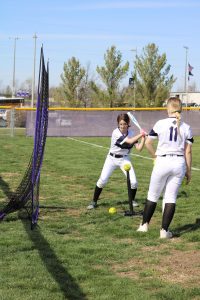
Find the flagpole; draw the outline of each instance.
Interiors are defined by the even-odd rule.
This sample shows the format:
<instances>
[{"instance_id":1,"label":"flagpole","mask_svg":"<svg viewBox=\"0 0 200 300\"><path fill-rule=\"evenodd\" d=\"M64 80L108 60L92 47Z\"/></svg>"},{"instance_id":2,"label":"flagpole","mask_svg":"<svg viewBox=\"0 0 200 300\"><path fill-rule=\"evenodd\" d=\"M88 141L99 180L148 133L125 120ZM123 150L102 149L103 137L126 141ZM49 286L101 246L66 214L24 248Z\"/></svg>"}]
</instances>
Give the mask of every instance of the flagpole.
<instances>
[{"instance_id":1,"label":"flagpole","mask_svg":"<svg viewBox=\"0 0 200 300\"><path fill-rule=\"evenodd\" d=\"M187 77L188 73L188 49L190 49L186 46L184 46L185 50L186 50L185 63L185 81L184 90L186 94L187 92L187 79L188 75Z\"/></svg>"},{"instance_id":2,"label":"flagpole","mask_svg":"<svg viewBox=\"0 0 200 300\"><path fill-rule=\"evenodd\" d=\"M134 109L136 106L136 79L137 77L135 65L134 66L134 78L135 76L134 81L134 96L133 94L134 98ZM134 52L135 52L135 61L137 57L137 48L133 49L130 50Z\"/></svg>"},{"instance_id":3,"label":"flagpole","mask_svg":"<svg viewBox=\"0 0 200 300\"><path fill-rule=\"evenodd\" d=\"M185 46L184 47L186 51L185 60L185 78L184 91L187 95L188 92L188 86L187 82L188 78L188 51L189 47ZM188 95L185 96L187 96L186 100L187 99L186 103L186 107L187 107L188 101Z\"/></svg>"}]
</instances>

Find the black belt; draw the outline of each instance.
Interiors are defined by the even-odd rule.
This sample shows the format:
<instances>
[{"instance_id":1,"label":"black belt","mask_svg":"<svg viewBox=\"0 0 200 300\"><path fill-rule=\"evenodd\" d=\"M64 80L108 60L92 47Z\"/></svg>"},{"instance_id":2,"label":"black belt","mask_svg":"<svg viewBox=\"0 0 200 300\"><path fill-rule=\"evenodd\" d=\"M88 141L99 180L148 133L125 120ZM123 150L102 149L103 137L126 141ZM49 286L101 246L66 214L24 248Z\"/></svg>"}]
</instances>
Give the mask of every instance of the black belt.
<instances>
[{"instance_id":1,"label":"black belt","mask_svg":"<svg viewBox=\"0 0 200 300\"><path fill-rule=\"evenodd\" d=\"M110 155L116 158L123 158L124 156L128 156L126 155L120 155L112 153L109 153Z\"/></svg>"},{"instance_id":2,"label":"black belt","mask_svg":"<svg viewBox=\"0 0 200 300\"><path fill-rule=\"evenodd\" d=\"M164 154L166 155L161 155L161 157L171 156L182 157L185 155L170 154Z\"/></svg>"}]
</instances>

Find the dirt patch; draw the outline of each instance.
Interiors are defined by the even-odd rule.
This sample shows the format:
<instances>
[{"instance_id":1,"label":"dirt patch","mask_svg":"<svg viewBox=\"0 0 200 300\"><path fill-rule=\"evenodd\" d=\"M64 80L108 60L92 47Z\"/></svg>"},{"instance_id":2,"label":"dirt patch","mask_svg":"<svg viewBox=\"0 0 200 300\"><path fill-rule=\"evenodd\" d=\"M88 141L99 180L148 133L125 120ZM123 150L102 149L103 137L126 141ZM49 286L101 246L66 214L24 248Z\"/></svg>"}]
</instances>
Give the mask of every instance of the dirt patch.
<instances>
[{"instance_id":1,"label":"dirt patch","mask_svg":"<svg viewBox=\"0 0 200 300\"><path fill-rule=\"evenodd\" d=\"M66 213L66 215L72 216L76 216L74 217L78 216L78 217L86 210L82 208L83 209L79 208L67 208Z\"/></svg>"},{"instance_id":2,"label":"dirt patch","mask_svg":"<svg viewBox=\"0 0 200 300\"><path fill-rule=\"evenodd\" d=\"M196 250L191 250L183 251L172 249L164 245L161 245L157 247L149 247L142 250L143 254L139 258L135 258L123 264L112 266L112 270L117 273L121 277L128 277L134 279L141 279L141 274L145 274L145 277L149 279L158 278L162 281L181 285L184 287L198 287L200 279L200 251ZM166 249L167 255L165 252Z\"/></svg>"},{"instance_id":3,"label":"dirt patch","mask_svg":"<svg viewBox=\"0 0 200 300\"><path fill-rule=\"evenodd\" d=\"M158 273L162 280L164 280L173 283L179 283L185 285L183 286L199 285L200 275L200 251L196 250L182 251L175 250L171 250L171 254L160 258L160 262L158 265L154 266L154 268Z\"/></svg>"},{"instance_id":4,"label":"dirt patch","mask_svg":"<svg viewBox=\"0 0 200 300\"><path fill-rule=\"evenodd\" d=\"M52 214L56 217L57 216L59 217L61 212L65 214L67 216L79 217L83 212L84 214L85 209L75 208L67 208L63 206L44 206L41 205L41 211L43 212L41 216L39 217L42 219L50 219Z\"/></svg>"},{"instance_id":5,"label":"dirt patch","mask_svg":"<svg viewBox=\"0 0 200 300\"><path fill-rule=\"evenodd\" d=\"M17 172L12 172L14 173L8 172L2 172L1 175L2 178L8 178L21 176L21 174Z\"/></svg>"}]
</instances>

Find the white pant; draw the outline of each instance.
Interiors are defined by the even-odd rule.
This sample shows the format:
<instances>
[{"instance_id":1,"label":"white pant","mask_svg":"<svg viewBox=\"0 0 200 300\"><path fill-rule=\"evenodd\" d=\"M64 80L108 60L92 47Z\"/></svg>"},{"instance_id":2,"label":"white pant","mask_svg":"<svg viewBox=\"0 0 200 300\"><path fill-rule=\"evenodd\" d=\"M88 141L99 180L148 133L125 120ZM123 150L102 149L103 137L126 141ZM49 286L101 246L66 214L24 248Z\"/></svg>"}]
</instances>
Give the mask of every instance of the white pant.
<instances>
[{"instance_id":1,"label":"white pant","mask_svg":"<svg viewBox=\"0 0 200 300\"><path fill-rule=\"evenodd\" d=\"M99 188L103 188L106 184L107 183L109 178L113 172L117 167L119 167L125 175L126 176L127 176L127 172L123 168L126 163L127 165L127 163L131 165L131 168L129 172L131 187L132 189L136 189L138 184L137 181L134 169L130 160L129 156L125 156L121 158L117 158L113 157L109 154L108 154L103 167L99 180L97 181L97 185Z\"/></svg>"},{"instance_id":2,"label":"white pant","mask_svg":"<svg viewBox=\"0 0 200 300\"><path fill-rule=\"evenodd\" d=\"M163 192L163 203L176 203L176 200L179 188L185 175L186 169L186 165L184 156L182 157L173 156L159 157L159 155L156 159L155 165L152 172L147 199L153 202L157 202L162 192Z\"/></svg>"}]
</instances>

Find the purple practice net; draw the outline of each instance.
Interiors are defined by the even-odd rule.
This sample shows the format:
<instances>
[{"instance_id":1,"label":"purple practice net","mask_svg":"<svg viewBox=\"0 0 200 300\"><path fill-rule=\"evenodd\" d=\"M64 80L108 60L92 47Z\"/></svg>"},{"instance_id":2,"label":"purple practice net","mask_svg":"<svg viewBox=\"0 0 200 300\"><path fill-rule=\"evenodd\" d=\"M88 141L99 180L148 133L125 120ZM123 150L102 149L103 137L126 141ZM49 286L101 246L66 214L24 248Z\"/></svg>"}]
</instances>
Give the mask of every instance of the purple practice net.
<instances>
[{"instance_id":1,"label":"purple practice net","mask_svg":"<svg viewBox=\"0 0 200 300\"><path fill-rule=\"evenodd\" d=\"M31 229L37 223L39 212L39 196L40 174L43 158L46 140L48 124L48 117L49 95L49 69L47 63L47 69L45 66L43 51L41 47L40 65L38 85L37 110L36 108L35 128L34 145L32 154L26 171L21 182L15 192L10 195L7 200L6 204L0 212L0 221L8 214L21 209L25 208L28 214L31 219Z\"/></svg>"}]
</instances>

